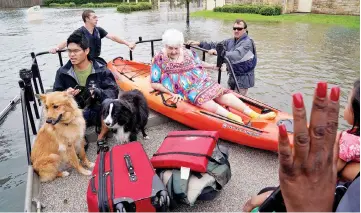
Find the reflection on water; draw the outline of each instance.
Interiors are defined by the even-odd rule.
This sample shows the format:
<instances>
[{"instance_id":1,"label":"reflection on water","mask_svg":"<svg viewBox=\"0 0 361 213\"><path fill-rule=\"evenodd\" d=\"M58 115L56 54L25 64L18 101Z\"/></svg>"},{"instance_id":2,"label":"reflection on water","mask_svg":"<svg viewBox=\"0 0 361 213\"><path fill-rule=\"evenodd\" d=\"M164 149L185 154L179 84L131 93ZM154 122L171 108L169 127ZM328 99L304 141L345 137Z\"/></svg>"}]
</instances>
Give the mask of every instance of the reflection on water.
<instances>
[{"instance_id":1,"label":"reflection on water","mask_svg":"<svg viewBox=\"0 0 361 213\"><path fill-rule=\"evenodd\" d=\"M249 95L266 103L290 113L291 94L300 91L306 95L304 99L309 112L315 85L320 80L329 81L329 87L336 84L341 86L342 109L345 104L353 82L359 75L360 64L359 31L323 25L296 23L274 23L248 22L249 35L256 41L259 60L256 70L256 86L249 90ZM43 21L27 22L25 9L16 10L1 10L0 15L0 47L2 51L0 55L0 91L4 91L0 103L0 110L4 108L14 96L19 94L18 81L18 71L22 68L29 68L31 60L29 53L47 50L66 39L68 35L83 24L81 18L82 9L43 9ZM126 14L116 13L114 8L100 9L95 9L100 18L99 25L106 29L109 33L113 33L129 41L136 41L140 35L145 39L161 38L162 33L169 28L176 28L184 32L186 39L219 41L229 37L232 32L232 22L198 18L191 18L190 26L186 27L185 7L169 9L167 3L163 3L159 10ZM21 113L19 106L7 119L0 129L0 202L1 210L8 211L21 211L23 207L23 194L25 189L26 169L26 162ZM56 55L48 55L37 58L41 68L41 74L46 87L52 85L56 70L59 66ZM129 57L128 48L103 38L102 56L108 61L117 56ZM134 53L134 59L139 61L150 62L150 49L148 44L139 44ZM347 127L341 118L341 130ZM222 84L225 85L227 76L222 76ZM215 63L216 57L211 57L206 59ZM159 50L161 44L156 42L155 49ZM211 73L216 79L218 73Z\"/></svg>"}]
</instances>

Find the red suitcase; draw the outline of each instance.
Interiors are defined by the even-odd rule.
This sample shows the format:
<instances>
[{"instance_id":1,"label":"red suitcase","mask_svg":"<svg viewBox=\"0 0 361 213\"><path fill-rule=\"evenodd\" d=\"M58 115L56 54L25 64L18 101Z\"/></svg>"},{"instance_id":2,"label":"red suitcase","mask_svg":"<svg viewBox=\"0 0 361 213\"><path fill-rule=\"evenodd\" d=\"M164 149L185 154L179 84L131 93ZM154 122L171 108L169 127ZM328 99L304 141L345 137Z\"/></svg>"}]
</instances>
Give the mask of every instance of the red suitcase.
<instances>
[{"instance_id":1,"label":"red suitcase","mask_svg":"<svg viewBox=\"0 0 361 213\"><path fill-rule=\"evenodd\" d=\"M112 211L143 212L166 211L169 204L169 198L165 186L155 172L140 142L132 142L124 145L117 145L107 152L101 150L97 158L95 166L92 173L92 177L89 183L87 195L88 212L107 212Z\"/></svg>"},{"instance_id":2,"label":"red suitcase","mask_svg":"<svg viewBox=\"0 0 361 213\"><path fill-rule=\"evenodd\" d=\"M207 172L207 165L209 160L215 160L211 158L214 149L217 143L220 134L216 131L209 131L191 130L189 131L175 131L168 133L161 146L153 156L151 159L151 162L154 168L158 169L159 168L174 168L189 167L191 171L200 172Z\"/></svg>"}]
</instances>

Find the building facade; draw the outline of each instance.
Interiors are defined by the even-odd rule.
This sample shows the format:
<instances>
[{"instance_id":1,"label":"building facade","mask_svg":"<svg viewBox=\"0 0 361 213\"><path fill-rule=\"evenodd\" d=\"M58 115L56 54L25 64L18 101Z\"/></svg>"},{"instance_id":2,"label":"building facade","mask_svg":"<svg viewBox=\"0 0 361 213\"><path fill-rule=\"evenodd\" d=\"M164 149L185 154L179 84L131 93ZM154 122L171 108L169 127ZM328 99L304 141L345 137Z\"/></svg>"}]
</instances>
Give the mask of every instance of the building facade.
<instances>
[{"instance_id":1,"label":"building facade","mask_svg":"<svg viewBox=\"0 0 361 213\"><path fill-rule=\"evenodd\" d=\"M223 6L220 2L224 1L224 4L274 4L283 5L283 13L293 13L297 12L314 13L332 14L343 15L360 15L360 0L210 0L205 0L206 4L206 8L204 9L211 10L214 8L214 5L219 6Z\"/></svg>"}]
</instances>

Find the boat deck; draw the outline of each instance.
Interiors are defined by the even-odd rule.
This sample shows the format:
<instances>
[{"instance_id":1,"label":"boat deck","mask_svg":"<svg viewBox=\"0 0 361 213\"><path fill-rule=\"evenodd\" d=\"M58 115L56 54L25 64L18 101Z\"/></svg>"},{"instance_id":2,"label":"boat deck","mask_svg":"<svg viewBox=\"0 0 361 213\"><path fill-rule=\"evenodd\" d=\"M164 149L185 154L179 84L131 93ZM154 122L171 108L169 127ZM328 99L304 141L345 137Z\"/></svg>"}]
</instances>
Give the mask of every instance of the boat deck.
<instances>
[{"instance_id":1,"label":"boat deck","mask_svg":"<svg viewBox=\"0 0 361 213\"><path fill-rule=\"evenodd\" d=\"M186 212L191 211L205 211L209 212L232 211L242 211L242 207L249 198L263 188L267 186L278 186L278 164L277 155L271 152L259 150L228 142L220 141L220 144L229 147L231 169L232 171L232 177L230 181L213 201L197 201L195 206L191 207L186 205L182 205L172 211ZM43 212L87 212L86 193L90 176L84 176L80 174L75 170L70 170L70 176L63 178L58 178L51 183L41 183L40 202L44 205ZM152 113L153 117L149 119L148 127L146 131L150 138L149 140L143 140L140 133L137 138L142 142L143 146L150 158L156 151L169 131L182 130L188 130L189 128L183 125L168 119L158 114ZM87 134L90 141L89 147L87 151L87 155L90 161L94 162L96 158L96 138L95 134L91 134L95 129L88 129ZM114 144L114 138L109 138L109 144Z\"/></svg>"}]
</instances>

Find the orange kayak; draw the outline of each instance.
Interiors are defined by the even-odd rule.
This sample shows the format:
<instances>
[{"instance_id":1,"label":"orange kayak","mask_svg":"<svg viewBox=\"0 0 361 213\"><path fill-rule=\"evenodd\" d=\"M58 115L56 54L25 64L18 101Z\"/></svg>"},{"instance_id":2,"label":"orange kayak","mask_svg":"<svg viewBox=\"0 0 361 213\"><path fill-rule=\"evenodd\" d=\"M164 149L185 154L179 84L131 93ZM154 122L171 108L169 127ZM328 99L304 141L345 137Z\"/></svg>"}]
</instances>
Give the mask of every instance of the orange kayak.
<instances>
[{"instance_id":1,"label":"orange kayak","mask_svg":"<svg viewBox=\"0 0 361 213\"><path fill-rule=\"evenodd\" d=\"M293 134L293 120L292 116L286 113L265 104L253 99L233 93L238 97L252 109L259 113L264 113L274 111L277 115L274 120L251 120L248 116L243 113L227 107L228 110L241 116L245 124L243 125L235 121L200 108L185 101L182 101L175 104L167 100L171 95L157 92L153 90L150 83L150 64L126 60L119 57L107 63L107 67L113 72L117 79L117 83L122 90L127 91L134 89L142 91L147 100L149 107L153 110L185 125L195 129L211 131L218 131L221 139L247 146L265 150L278 151L278 125L282 123L286 125L289 136ZM289 137L290 141L294 137Z\"/></svg>"}]
</instances>

